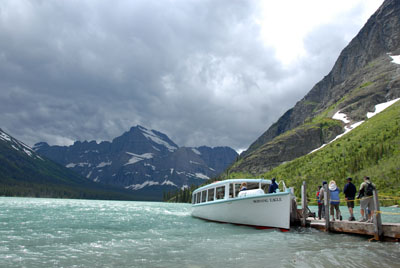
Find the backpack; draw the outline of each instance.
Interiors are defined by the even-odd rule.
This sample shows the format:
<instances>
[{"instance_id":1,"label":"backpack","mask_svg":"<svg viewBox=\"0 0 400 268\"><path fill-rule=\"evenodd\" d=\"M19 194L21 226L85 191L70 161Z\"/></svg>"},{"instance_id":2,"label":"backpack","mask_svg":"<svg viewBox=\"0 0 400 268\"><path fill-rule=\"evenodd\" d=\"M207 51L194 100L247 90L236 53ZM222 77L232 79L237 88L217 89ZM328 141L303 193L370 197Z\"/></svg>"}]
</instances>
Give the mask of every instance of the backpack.
<instances>
[{"instance_id":1,"label":"backpack","mask_svg":"<svg viewBox=\"0 0 400 268\"><path fill-rule=\"evenodd\" d=\"M367 197L368 196L372 196L373 195L374 185L373 187L372 183L368 183L366 189L365 193Z\"/></svg>"},{"instance_id":2,"label":"backpack","mask_svg":"<svg viewBox=\"0 0 400 268\"><path fill-rule=\"evenodd\" d=\"M317 200L319 205L320 204L323 202L320 200L320 193L318 190L316 193Z\"/></svg>"}]
</instances>

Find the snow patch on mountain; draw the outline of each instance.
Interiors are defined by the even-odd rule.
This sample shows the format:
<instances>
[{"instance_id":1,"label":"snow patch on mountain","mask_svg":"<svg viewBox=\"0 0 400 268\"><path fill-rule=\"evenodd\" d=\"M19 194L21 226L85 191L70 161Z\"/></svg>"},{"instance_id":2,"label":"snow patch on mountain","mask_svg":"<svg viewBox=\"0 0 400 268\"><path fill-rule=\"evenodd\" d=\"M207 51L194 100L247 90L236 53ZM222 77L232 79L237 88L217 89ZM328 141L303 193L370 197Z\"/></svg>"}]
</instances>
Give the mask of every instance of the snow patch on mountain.
<instances>
[{"instance_id":1,"label":"snow patch on mountain","mask_svg":"<svg viewBox=\"0 0 400 268\"><path fill-rule=\"evenodd\" d=\"M73 168L77 166L81 167L85 167L86 166L91 167L91 164L87 162L83 162L79 163L70 163L65 166L68 168Z\"/></svg>"},{"instance_id":2,"label":"snow patch on mountain","mask_svg":"<svg viewBox=\"0 0 400 268\"><path fill-rule=\"evenodd\" d=\"M126 154L128 154L132 156L126 164L123 165L128 165L137 163L138 162L146 159L150 159L153 158L153 154L151 153L145 153L141 155L135 154L130 152L126 152Z\"/></svg>"},{"instance_id":3,"label":"snow patch on mountain","mask_svg":"<svg viewBox=\"0 0 400 268\"><path fill-rule=\"evenodd\" d=\"M181 189L182 190L188 189L189 187L189 186L185 184L185 185L182 186Z\"/></svg>"},{"instance_id":4,"label":"snow patch on mountain","mask_svg":"<svg viewBox=\"0 0 400 268\"><path fill-rule=\"evenodd\" d=\"M5 141L11 141L10 135L9 137L7 134L6 134L2 132L0 132L0 139L4 140Z\"/></svg>"},{"instance_id":5,"label":"snow patch on mountain","mask_svg":"<svg viewBox=\"0 0 400 268\"><path fill-rule=\"evenodd\" d=\"M100 168L110 165L112 165L112 161L107 161L109 162L102 162L97 165L96 168Z\"/></svg>"},{"instance_id":6,"label":"snow patch on mountain","mask_svg":"<svg viewBox=\"0 0 400 268\"><path fill-rule=\"evenodd\" d=\"M126 189L137 190L141 189L145 187L156 185L159 185L159 182L148 180L147 180L141 184L135 184L128 186L125 187Z\"/></svg>"},{"instance_id":7,"label":"snow patch on mountain","mask_svg":"<svg viewBox=\"0 0 400 268\"><path fill-rule=\"evenodd\" d=\"M324 144L320 147L311 151L309 154L310 154L321 149L326 146L326 145L331 143L335 141L343 136L352 130L361 125L364 121L360 121L360 122L355 123L349 126L345 126L344 129L345 131L341 134L335 137L333 140L326 144Z\"/></svg>"},{"instance_id":8,"label":"snow patch on mountain","mask_svg":"<svg viewBox=\"0 0 400 268\"><path fill-rule=\"evenodd\" d=\"M177 185L171 181L169 180L165 180L160 184L163 185L169 185L177 187Z\"/></svg>"},{"instance_id":9,"label":"snow patch on mountain","mask_svg":"<svg viewBox=\"0 0 400 268\"><path fill-rule=\"evenodd\" d=\"M172 152L178 149L177 147L170 144L161 138L152 131L145 128L139 126L139 127L143 134L147 139L151 140L156 143L166 147L168 150Z\"/></svg>"},{"instance_id":10,"label":"snow patch on mountain","mask_svg":"<svg viewBox=\"0 0 400 268\"><path fill-rule=\"evenodd\" d=\"M12 148L16 150L24 153L30 157L34 158L38 158L42 160L43 162L43 160L41 157L34 153L33 149L25 144L23 142L19 141L0 130L0 139L8 143Z\"/></svg>"},{"instance_id":11,"label":"snow patch on mountain","mask_svg":"<svg viewBox=\"0 0 400 268\"><path fill-rule=\"evenodd\" d=\"M22 148L25 153L29 156L32 157L32 152L24 148Z\"/></svg>"},{"instance_id":12,"label":"snow patch on mountain","mask_svg":"<svg viewBox=\"0 0 400 268\"><path fill-rule=\"evenodd\" d=\"M155 170L157 168L155 166L148 163L144 163L144 166L148 166L151 167L152 170Z\"/></svg>"},{"instance_id":13,"label":"snow patch on mountain","mask_svg":"<svg viewBox=\"0 0 400 268\"><path fill-rule=\"evenodd\" d=\"M140 184L135 184L124 187L127 189L134 190L139 190L145 187L148 187L156 185L168 185L176 187L178 187L176 184L169 180L165 180L161 183L157 182L158 181L147 180Z\"/></svg>"},{"instance_id":14,"label":"snow patch on mountain","mask_svg":"<svg viewBox=\"0 0 400 268\"><path fill-rule=\"evenodd\" d=\"M375 111L373 112L368 112L366 116L367 116L368 119L383 111L384 110L395 103L400 100L400 98L398 98L387 102L375 105ZM331 141L328 144L329 144L335 141L351 131L352 130L364 123L366 121L360 121L349 126L345 126L344 128L345 132L337 136ZM339 111L331 118L338 120L340 120L347 124L351 121L347 119L347 115ZM323 144L322 146L316 149L312 150L309 154L319 150L327 145L327 144Z\"/></svg>"},{"instance_id":15,"label":"snow patch on mountain","mask_svg":"<svg viewBox=\"0 0 400 268\"><path fill-rule=\"evenodd\" d=\"M344 122L346 124L350 123L350 120L348 119L346 114L342 113L339 111L337 112L336 112L334 116L331 118L334 119L339 120Z\"/></svg>"},{"instance_id":16,"label":"snow patch on mountain","mask_svg":"<svg viewBox=\"0 0 400 268\"><path fill-rule=\"evenodd\" d=\"M390 56L392 59L392 63L399 64L400 64L400 55L395 55L397 56Z\"/></svg>"},{"instance_id":17,"label":"snow patch on mountain","mask_svg":"<svg viewBox=\"0 0 400 268\"><path fill-rule=\"evenodd\" d=\"M375 105L375 111L373 112L368 112L367 114L367 118L370 118L381 112L398 101L400 100L400 98L398 98L387 102Z\"/></svg>"},{"instance_id":18,"label":"snow patch on mountain","mask_svg":"<svg viewBox=\"0 0 400 268\"><path fill-rule=\"evenodd\" d=\"M195 173L195 174L197 178L206 180L210 179L207 175L200 173Z\"/></svg>"},{"instance_id":19,"label":"snow patch on mountain","mask_svg":"<svg viewBox=\"0 0 400 268\"><path fill-rule=\"evenodd\" d=\"M200 153L196 148L192 148L192 150L195 154L200 155L201 155L201 151Z\"/></svg>"}]
</instances>

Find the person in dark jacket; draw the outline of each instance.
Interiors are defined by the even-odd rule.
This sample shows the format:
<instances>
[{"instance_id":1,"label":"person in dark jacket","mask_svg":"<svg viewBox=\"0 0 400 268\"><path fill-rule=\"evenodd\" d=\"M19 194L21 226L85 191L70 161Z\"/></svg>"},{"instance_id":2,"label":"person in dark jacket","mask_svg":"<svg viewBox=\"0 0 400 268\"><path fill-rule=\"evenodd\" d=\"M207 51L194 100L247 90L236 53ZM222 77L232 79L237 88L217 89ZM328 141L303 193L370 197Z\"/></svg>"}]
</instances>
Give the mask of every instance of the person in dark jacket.
<instances>
[{"instance_id":1,"label":"person in dark jacket","mask_svg":"<svg viewBox=\"0 0 400 268\"><path fill-rule=\"evenodd\" d=\"M348 177L350 178L347 178L347 183L344 187L345 200L346 200L348 208L350 214L349 221L355 221L355 218L353 212L354 206L354 202L357 191L356 187L352 182L352 178Z\"/></svg>"},{"instance_id":2,"label":"person in dark jacket","mask_svg":"<svg viewBox=\"0 0 400 268\"><path fill-rule=\"evenodd\" d=\"M268 193L276 193L276 191L278 188L278 184L276 183L276 179L274 178L270 181L272 181L271 186L270 184Z\"/></svg>"},{"instance_id":3,"label":"person in dark jacket","mask_svg":"<svg viewBox=\"0 0 400 268\"><path fill-rule=\"evenodd\" d=\"M319 200L323 203L325 193L324 192L324 185L328 184L327 183L327 181L322 181L322 186L320 190L319 196Z\"/></svg>"}]
</instances>

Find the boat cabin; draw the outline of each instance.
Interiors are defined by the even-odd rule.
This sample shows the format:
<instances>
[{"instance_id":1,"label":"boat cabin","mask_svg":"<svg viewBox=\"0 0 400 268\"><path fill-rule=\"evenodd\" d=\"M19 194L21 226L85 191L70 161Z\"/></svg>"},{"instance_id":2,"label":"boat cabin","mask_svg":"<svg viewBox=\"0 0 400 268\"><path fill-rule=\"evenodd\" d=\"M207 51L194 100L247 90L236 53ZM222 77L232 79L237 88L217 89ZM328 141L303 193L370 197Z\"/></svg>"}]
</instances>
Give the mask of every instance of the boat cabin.
<instances>
[{"instance_id":1,"label":"boat cabin","mask_svg":"<svg viewBox=\"0 0 400 268\"><path fill-rule=\"evenodd\" d=\"M242 192L245 192L252 195L257 194L257 195L261 194L268 193L269 185L271 184L271 180L259 179L231 179L229 180L219 181L199 188L194 191L192 195L192 204L196 204L216 201L221 200L225 200L238 198L243 197ZM240 187L243 182L247 182L247 190L240 192Z\"/></svg>"}]
</instances>

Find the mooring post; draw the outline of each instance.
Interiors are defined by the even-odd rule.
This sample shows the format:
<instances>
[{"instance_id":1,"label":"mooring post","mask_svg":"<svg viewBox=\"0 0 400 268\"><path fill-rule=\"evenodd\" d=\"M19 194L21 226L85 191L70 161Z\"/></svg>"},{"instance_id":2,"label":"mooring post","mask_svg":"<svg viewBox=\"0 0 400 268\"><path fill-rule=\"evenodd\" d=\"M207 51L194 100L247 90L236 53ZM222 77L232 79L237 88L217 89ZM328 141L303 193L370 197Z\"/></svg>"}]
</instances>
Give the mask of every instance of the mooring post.
<instances>
[{"instance_id":1,"label":"mooring post","mask_svg":"<svg viewBox=\"0 0 400 268\"><path fill-rule=\"evenodd\" d=\"M327 183L323 185L324 193L324 197L323 195L324 200L325 212L325 231L328 232L329 232L330 227L329 216L330 218L329 211L329 206L330 194Z\"/></svg>"},{"instance_id":2,"label":"mooring post","mask_svg":"<svg viewBox=\"0 0 400 268\"><path fill-rule=\"evenodd\" d=\"M302 199L302 214L303 216L301 224L303 228L304 227L306 226L306 222L308 213L307 208L307 202L306 187L306 183L307 182L303 181L302 188L301 187Z\"/></svg>"},{"instance_id":3,"label":"mooring post","mask_svg":"<svg viewBox=\"0 0 400 268\"><path fill-rule=\"evenodd\" d=\"M376 189L374 189L373 192L373 200L375 209L375 213L371 216L373 216L374 230L374 239L377 240L381 240L383 233L382 223L380 211L380 207L378 198L378 194Z\"/></svg>"}]
</instances>

